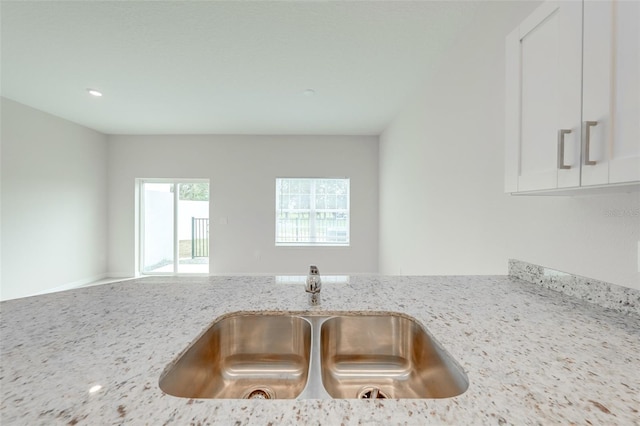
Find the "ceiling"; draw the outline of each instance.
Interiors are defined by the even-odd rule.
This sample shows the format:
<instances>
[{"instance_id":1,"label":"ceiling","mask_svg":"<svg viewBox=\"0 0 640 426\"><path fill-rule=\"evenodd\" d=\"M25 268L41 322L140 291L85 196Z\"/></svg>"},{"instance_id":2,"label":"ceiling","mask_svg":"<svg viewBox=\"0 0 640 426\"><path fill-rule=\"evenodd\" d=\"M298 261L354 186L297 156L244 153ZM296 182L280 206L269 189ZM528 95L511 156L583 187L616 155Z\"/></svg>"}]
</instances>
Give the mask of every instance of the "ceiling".
<instances>
[{"instance_id":1,"label":"ceiling","mask_svg":"<svg viewBox=\"0 0 640 426\"><path fill-rule=\"evenodd\" d=\"M270 134L379 135L425 80L429 71L477 14L482 2L442 1L252 1L110 1L1 1L1 94L5 97L108 134ZM104 95L98 99L88 94L87 88L99 89ZM303 93L308 88L316 92L312 97Z\"/></svg>"}]
</instances>

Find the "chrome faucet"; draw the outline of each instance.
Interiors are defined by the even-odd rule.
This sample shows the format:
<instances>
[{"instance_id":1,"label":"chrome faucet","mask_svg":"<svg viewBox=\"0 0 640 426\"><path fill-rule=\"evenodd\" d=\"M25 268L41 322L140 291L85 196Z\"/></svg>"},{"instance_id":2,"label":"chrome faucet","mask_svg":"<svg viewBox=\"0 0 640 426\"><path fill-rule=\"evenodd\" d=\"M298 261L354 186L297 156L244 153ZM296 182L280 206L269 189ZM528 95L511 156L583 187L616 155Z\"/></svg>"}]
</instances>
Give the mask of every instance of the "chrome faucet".
<instances>
[{"instance_id":1,"label":"chrome faucet","mask_svg":"<svg viewBox=\"0 0 640 426\"><path fill-rule=\"evenodd\" d=\"M310 294L308 297L310 306L316 306L320 305L321 300L320 295L321 288L322 286L318 268L314 265L310 265L309 273L307 277L306 282L305 291Z\"/></svg>"}]
</instances>

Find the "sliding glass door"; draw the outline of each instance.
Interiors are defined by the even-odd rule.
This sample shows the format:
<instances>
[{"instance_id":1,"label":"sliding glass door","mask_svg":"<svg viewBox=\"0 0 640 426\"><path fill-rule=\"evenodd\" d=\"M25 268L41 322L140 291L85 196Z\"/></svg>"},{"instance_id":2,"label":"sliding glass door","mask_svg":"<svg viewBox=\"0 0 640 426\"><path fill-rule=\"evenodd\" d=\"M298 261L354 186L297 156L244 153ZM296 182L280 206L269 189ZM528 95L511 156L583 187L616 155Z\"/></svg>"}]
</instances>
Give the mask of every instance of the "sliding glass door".
<instances>
[{"instance_id":1,"label":"sliding glass door","mask_svg":"<svg viewBox=\"0 0 640 426\"><path fill-rule=\"evenodd\" d=\"M144 274L209 273L209 182L201 180L141 180L140 185L140 271Z\"/></svg>"}]
</instances>

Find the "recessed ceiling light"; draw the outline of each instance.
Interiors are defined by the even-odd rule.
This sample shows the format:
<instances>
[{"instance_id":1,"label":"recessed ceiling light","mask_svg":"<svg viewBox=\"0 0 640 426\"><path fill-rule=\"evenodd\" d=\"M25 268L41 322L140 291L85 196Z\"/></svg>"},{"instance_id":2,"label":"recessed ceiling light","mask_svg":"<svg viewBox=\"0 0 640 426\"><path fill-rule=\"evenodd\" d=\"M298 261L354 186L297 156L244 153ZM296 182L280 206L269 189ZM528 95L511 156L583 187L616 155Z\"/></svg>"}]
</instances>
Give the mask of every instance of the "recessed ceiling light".
<instances>
[{"instance_id":1,"label":"recessed ceiling light","mask_svg":"<svg viewBox=\"0 0 640 426\"><path fill-rule=\"evenodd\" d=\"M103 95L100 91L93 89L88 88L87 91L87 92L93 96L98 97L104 96Z\"/></svg>"},{"instance_id":2,"label":"recessed ceiling light","mask_svg":"<svg viewBox=\"0 0 640 426\"><path fill-rule=\"evenodd\" d=\"M304 96L314 96L316 94L315 90L311 89L307 89L302 92Z\"/></svg>"}]
</instances>

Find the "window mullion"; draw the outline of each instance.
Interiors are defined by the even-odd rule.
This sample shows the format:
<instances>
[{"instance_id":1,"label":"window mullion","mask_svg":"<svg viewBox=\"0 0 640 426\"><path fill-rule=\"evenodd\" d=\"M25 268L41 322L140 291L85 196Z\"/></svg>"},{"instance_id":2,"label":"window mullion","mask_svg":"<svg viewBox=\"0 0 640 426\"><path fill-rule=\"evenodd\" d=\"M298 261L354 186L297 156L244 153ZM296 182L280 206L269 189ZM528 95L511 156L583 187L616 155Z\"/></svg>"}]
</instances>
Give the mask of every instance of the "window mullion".
<instances>
[{"instance_id":1,"label":"window mullion","mask_svg":"<svg viewBox=\"0 0 640 426\"><path fill-rule=\"evenodd\" d=\"M310 207L310 239L314 244L317 240L316 233L316 221L315 223L316 215L316 180L312 180L311 183Z\"/></svg>"}]
</instances>

